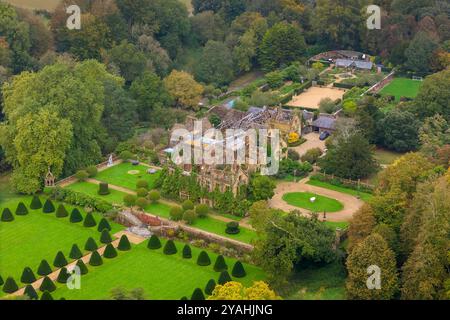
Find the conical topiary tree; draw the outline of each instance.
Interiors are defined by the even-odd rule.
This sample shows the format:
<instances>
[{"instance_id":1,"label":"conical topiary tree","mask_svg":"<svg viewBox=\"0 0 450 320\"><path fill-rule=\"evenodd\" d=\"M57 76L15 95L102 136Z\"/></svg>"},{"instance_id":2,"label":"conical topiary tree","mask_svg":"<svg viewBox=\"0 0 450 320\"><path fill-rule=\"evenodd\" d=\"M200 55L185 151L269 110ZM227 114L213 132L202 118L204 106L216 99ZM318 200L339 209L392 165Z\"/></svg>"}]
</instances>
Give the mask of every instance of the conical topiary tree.
<instances>
[{"instance_id":1,"label":"conical topiary tree","mask_svg":"<svg viewBox=\"0 0 450 320\"><path fill-rule=\"evenodd\" d=\"M98 246L94 239L91 237L90 236L86 242L84 249L88 251L94 251L98 249Z\"/></svg>"},{"instance_id":2,"label":"conical topiary tree","mask_svg":"<svg viewBox=\"0 0 450 320\"><path fill-rule=\"evenodd\" d=\"M131 245L129 241L127 236L125 234L121 236L117 249L121 251L127 251L131 249Z\"/></svg>"},{"instance_id":3,"label":"conical topiary tree","mask_svg":"<svg viewBox=\"0 0 450 320\"><path fill-rule=\"evenodd\" d=\"M223 256L222 255L218 255L220 256L217 256L214 266L214 270L217 272L227 271L228 267Z\"/></svg>"},{"instance_id":4,"label":"conical topiary tree","mask_svg":"<svg viewBox=\"0 0 450 320\"><path fill-rule=\"evenodd\" d=\"M15 214L19 216L27 215L28 214L28 210L24 203L23 202L19 202L19 203L16 209Z\"/></svg>"},{"instance_id":5,"label":"conical topiary tree","mask_svg":"<svg viewBox=\"0 0 450 320\"><path fill-rule=\"evenodd\" d=\"M102 182L99 185L98 194L101 195L106 195L110 194L109 187L108 183Z\"/></svg>"},{"instance_id":6,"label":"conical topiary tree","mask_svg":"<svg viewBox=\"0 0 450 320\"><path fill-rule=\"evenodd\" d=\"M3 291L4 292L9 294L13 293L19 289L17 284L13 277L8 277L6 280L4 285L2 289Z\"/></svg>"},{"instance_id":7,"label":"conical topiary tree","mask_svg":"<svg viewBox=\"0 0 450 320\"><path fill-rule=\"evenodd\" d=\"M159 239L156 235L152 235L149 240L148 243L147 247L150 249L157 249L161 248L161 243Z\"/></svg>"},{"instance_id":8,"label":"conical topiary tree","mask_svg":"<svg viewBox=\"0 0 450 320\"><path fill-rule=\"evenodd\" d=\"M80 212L77 208L74 208L72 211L69 219L71 223L78 223L84 220Z\"/></svg>"},{"instance_id":9,"label":"conical topiary tree","mask_svg":"<svg viewBox=\"0 0 450 320\"><path fill-rule=\"evenodd\" d=\"M38 268L37 274L43 276L44 276L48 275L52 273L52 270L48 262L44 259L45 260L42 260Z\"/></svg>"},{"instance_id":10,"label":"conical topiary tree","mask_svg":"<svg viewBox=\"0 0 450 320\"><path fill-rule=\"evenodd\" d=\"M209 256L206 251L201 251L199 255L197 260L197 264L201 266L207 266L211 264L211 261Z\"/></svg>"},{"instance_id":11,"label":"conical topiary tree","mask_svg":"<svg viewBox=\"0 0 450 320\"><path fill-rule=\"evenodd\" d=\"M244 268L242 263L239 261L237 261L234 265L232 271L232 276L238 278L242 278L246 276L246 272Z\"/></svg>"},{"instance_id":12,"label":"conical topiary tree","mask_svg":"<svg viewBox=\"0 0 450 320\"><path fill-rule=\"evenodd\" d=\"M97 230L100 232L101 232L105 229L108 229L106 230L111 231L112 229L109 223L106 218L102 218L99 223L98 226Z\"/></svg>"},{"instance_id":13,"label":"conical topiary tree","mask_svg":"<svg viewBox=\"0 0 450 320\"><path fill-rule=\"evenodd\" d=\"M52 292L55 290L56 290L56 286L51 279L47 276L45 276L39 288L39 290L43 292L45 291Z\"/></svg>"},{"instance_id":14,"label":"conical topiary tree","mask_svg":"<svg viewBox=\"0 0 450 320\"><path fill-rule=\"evenodd\" d=\"M91 212L90 212L88 213L87 213L83 223L84 228L85 227L93 227L97 225L97 224Z\"/></svg>"},{"instance_id":15,"label":"conical topiary tree","mask_svg":"<svg viewBox=\"0 0 450 320\"><path fill-rule=\"evenodd\" d=\"M117 257L117 252L113 245L110 242L106 247L104 252L103 255L105 258L109 258L109 259Z\"/></svg>"},{"instance_id":16,"label":"conical topiary tree","mask_svg":"<svg viewBox=\"0 0 450 320\"><path fill-rule=\"evenodd\" d=\"M101 232L100 241L102 243L107 244L112 242L112 238L108 230L106 229L105 229Z\"/></svg>"},{"instance_id":17,"label":"conical topiary tree","mask_svg":"<svg viewBox=\"0 0 450 320\"><path fill-rule=\"evenodd\" d=\"M183 248L182 253L182 257L186 259L188 259L192 258L192 252L190 246L186 244Z\"/></svg>"},{"instance_id":18,"label":"conical topiary tree","mask_svg":"<svg viewBox=\"0 0 450 320\"><path fill-rule=\"evenodd\" d=\"M83 255L77 244L73 244L70 252L69 257L72 259L80 259Z\"/></svg>"},{"instance_id":19,"label":"conical topiary tree","mask_svg":"<svg viewBox=\"0 0 450 320\"><path fill-rule=\"evenodd\" d=\"M196 288L193 293L191 297L191 300L205 300L205 297L201 289L200 288Z\"/></svg>"},{"instance_id":20,"label":"conical topiary tree","mask_svg":"<svg viewBox=\"0 0 450 320\"><path fill-rule=\"evenodd\" d=\"M46 213L51 213L55 212L55 208L53 202L49 199L47 199L44 204L43 208L43 212Z\"/></svg>"},{"instance_id":21,"label":"conical topiary tree","mask_svg":"<svg viewBox=\"0 0 450 320\"><path fill-rule=\"evenodd\" d=\"M189 299L185 296L184 296L179 300L187 300Z\"/></svg>"},{"instance_id":22,"label":"conical topiary tree","mask_svg":"<svg viewBox=\"0 0 450 320\"><path fill-rule=\"evenodd\" d=\"M1 276L0 274L0 285L1 287L4 283L4 281L2 277Z\"/></svg>"},{"instance_id":23,"label":"conical topiary tree","mask_svg":"<svg viewBox=\"0 0 450 320\"><path fill-rule=\"evenodd\" d=\"M80 274L83 275L88 273L88 269L84 262L81 259L77 261L76 266L78 266L80 270Z\"/></svg>"},{"instance_id":24,"label":"conical topiary tree","mask_svg":"<svg viewBox=\"0 0 450 320\"><path fill-rule=\"evenodd\" d=\"M174 240L168 240L165 245L163 249L164 254L169 255L175 254L177 253L177 249L173 241Z\"/></svg>"},{"instance_id":25,"label":"conical topiary tree","mask_svg":"<svg viewBox=\"0 0 450 320\"><path fill-rule=\"evenodd\" d=\"M25 267L22 273L21 278L21 282L25 284L30 284L36 281L36 277L35 277L34 273L31 268L27 267Z\"/></svg>"},{"instance_id":26,"label":"conical topiary tree","mask_svg":"<svg viewBox=\"0 0 450 320\"><path fill-rule=\"evenodd\" d=\"M71 276L66 267L62 267L59 273L56 281L59 283L67 283L67 281L69 278Z\"/></svg>"},{"instance_id":27,"label":"conical topiary tree","mask_svg":"<svg viewBox=\"0 0 450 320\"><path fill-rule=\"evenodd\" d=\"M214 289L215 289L216 283L214 279L210 279L206 285L205 290L205 292L207 295L211 295Z\"/></svg>"},{"instance_id":28,"label":"conical topiary tree","mask_svg":"<svg viewBox=\"0 0 450 320\"><path fill-rule=\"evenodd\" d=\"M103 264L103 262L102 258L98 252L96 251L94 251L91 256L89 262L90 265L93 266L99 266Z\"/></svg>"},{"instance_id":29,"label":"conical topiary tree","mask_svg":"<svg viewBox=\"0 0 450 320\"><path fill-rule=\"evenodd\" d=\"M36 210L42 208L42 204L40 198L36 195L34 195L31 202L30 207L32 210Z\"/></svg>"},{"instance_id":30,"label":"conical topiary tree","mask_svg":"<svg viewBox=\"0 0 450 320\"><path fill-rule=\"evenodd\" d=\"M24 291L24 295L29 297L30 300L38 300L38 295L36 291L32 285L28 284L25 288Z\"/></svg>"},{"instance_id":31,"label":"conical topiary tree","mask_svg":"<svg viewBox=\"0 0 450 320\"><path fill-rule=\"evenodd\" d=\"M58 251L58 252L55 257L53 264L55 267L60 268L61 268L67 265L67 260L64 255L62 251Z\"/></svg>"},{"instance_id":32,"label":"conical topiary tree","mask_svg":"<svg viewBox=\"0 0 450 320\"><path fill-rule=\"evenodd\" d=\"M54 300L50 292L46 291L45 290L41 296L40 300Z\"/></svg>"},{"instance_id":33,"label":"conical topiary tree","mask_svg":"<svg viewBox=\"0 0 450 320\"><path fill-rule=\"evenodd\" d=\"M4 222L10 222L14 220L14 217L12 213L9 208L4 208L1 215L0 220Z\"/></svg>"},{"instance_id":34,"label":"conical topiary tree","mask_svg":"<svg viewBox=\"0 0 450 320\"><path fill-rule=\"evenodd\" d=\"M56 212L56 217L61 218L63 218L69 216L69 214L67 210L63 204L60 204L57 209Z\"/></svg>"},{"instance_id":35,"label":"conical topiary tree","mask_svg":"<svg viewBox=\"0 0 450 320\"><path fill-rule=\"evenodd\" d=\"M222 285L230 281L232 281L232 280L228 272L226 271L222 271L220 275L218 280L218 284Z\"/></svg>"}]
</instances>

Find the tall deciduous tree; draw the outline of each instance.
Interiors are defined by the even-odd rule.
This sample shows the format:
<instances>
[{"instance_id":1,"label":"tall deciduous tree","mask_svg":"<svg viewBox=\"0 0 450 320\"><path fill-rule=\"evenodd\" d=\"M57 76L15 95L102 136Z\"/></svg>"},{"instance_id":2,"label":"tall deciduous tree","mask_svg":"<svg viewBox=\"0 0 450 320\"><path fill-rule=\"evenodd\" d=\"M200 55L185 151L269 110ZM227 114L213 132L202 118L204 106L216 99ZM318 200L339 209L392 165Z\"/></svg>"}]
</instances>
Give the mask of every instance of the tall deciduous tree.
<instances>
[{"instance_id":1,"label":"tall deciduous tree","mask_svg":"<svg viewBox=\"0 0 450 320\"><path fill-rule=\"evenodd\" d=\"M164 84L166 88L175 100L178 106L185 108L197 108L200 101L202 97L203 90L203 86L196 82L192 76L188 73L181 71L173 70L164 80Z\"/></svg>"},{"instance_id":2,"label":"tall deciduous tree","mask_svg":"<svg viewBox=\"0 0 450 320\"><path fill-rule=\"evenodd\" d=\"M348 276L346 285L347 295L348 299L379 300L388 300L394 297L398 289L398 282L396 264L394 253L388 246L385 240L378 233L373 233L355 247L348 257L347 262ZM376 285L377 271L380 271L379 276L380 283L380 288L369 288L368 283ZM372 276L374 277L373 282L369 279L368 268L372 266L374 267Z\"/></svg>"},{"instance_id":3,"label":"tall deciduous tree","mask_svg":"<svg viewBox=\"0 0 450 320\"><path fill-rule=\"evenodd\" d=\"M420 125L415 116L411 112L405 111L401 111L396 109L389 112L379 123L382 133L381 141L383 145L389 149L400 152L404 152L414 150L418 147L418 130Z\"/></svg>"},{"instance_id":4,"label":"tall deciduous tree","mask_svg":"<svg viewBox=\"0 0 450 320\"><path fill-rule=\"evenodd\" d=\"M233 63L230 50L228 48L224 43L210 40L207 43L203 50L202 57L197 67L196 76L200 81L208 83L213 83L217 85L221 85L228 84L233 78Z\"/></svg>"}]
</instances>

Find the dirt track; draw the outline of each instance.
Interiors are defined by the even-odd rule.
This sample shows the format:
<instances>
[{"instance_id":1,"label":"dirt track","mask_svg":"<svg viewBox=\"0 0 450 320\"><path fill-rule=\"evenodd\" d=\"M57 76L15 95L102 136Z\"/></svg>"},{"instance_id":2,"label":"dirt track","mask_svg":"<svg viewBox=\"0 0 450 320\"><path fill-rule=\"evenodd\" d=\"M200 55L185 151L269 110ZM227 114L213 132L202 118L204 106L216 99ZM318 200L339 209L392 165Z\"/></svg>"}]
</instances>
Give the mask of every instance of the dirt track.
<instances>
[{"instance_id":1,"label":"dirt track","mask_svg":"<svg viewBox=\"0 0 450 320\"><path fill-rule=\"evenodd\" d=\"M309 178L306 178L298 182L283 182L278 184L273 198L269 200L269 204L271 207L281 209L285 211L300 210L305 215L310 215L311 213L309 210L300 208L287 204L282 198L285 193L296 192L309 192L328 197L333 198L339 201L344 205L344 209L338 212L326 212L327 221L335 221L333 222L350 221L353 215L364 203L363 201L353 196L335 191L310 185L306 184ZM322 215L320 215L320 219L322 219Z\"/></svg>"}]
</instances>

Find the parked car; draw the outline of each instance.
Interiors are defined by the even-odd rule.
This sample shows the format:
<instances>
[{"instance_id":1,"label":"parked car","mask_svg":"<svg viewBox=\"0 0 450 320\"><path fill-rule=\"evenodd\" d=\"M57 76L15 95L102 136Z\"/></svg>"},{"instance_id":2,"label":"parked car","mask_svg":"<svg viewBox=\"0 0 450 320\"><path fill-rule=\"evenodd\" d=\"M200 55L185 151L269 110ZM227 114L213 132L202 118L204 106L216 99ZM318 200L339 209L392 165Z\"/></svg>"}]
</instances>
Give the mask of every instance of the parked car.
<instances>
[{"instance_id":1,"label":"parked car","mask_svg":"<svg viewBox=\"0 0 450 320\"><path fill-rule=\"evenodd\" d=\"M324 131L320 134L319 139L322 141L326 139L330 136L330 133L326 131Z\"/></svg>"}]
</instances>

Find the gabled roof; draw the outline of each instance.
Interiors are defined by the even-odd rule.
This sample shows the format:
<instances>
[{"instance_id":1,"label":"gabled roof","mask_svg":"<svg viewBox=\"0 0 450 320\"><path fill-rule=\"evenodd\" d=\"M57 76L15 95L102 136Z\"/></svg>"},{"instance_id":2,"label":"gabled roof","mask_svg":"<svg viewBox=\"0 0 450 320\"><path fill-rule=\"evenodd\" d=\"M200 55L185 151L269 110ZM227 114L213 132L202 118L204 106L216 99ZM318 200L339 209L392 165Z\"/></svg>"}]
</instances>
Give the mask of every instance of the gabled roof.
<instances>
[{"instance_id":1,"label":"gabled roof","mask_svg":"<svg viewBox=\"0 0 450 320\"><path fill-rule=\"evenodd\" d=\"M334 117L322 115L319 115L319 116L315 121L314 120L312 125L319 128L326 129L334 130L335 128L336 119Z\"/></svg>"}]
</instances>

